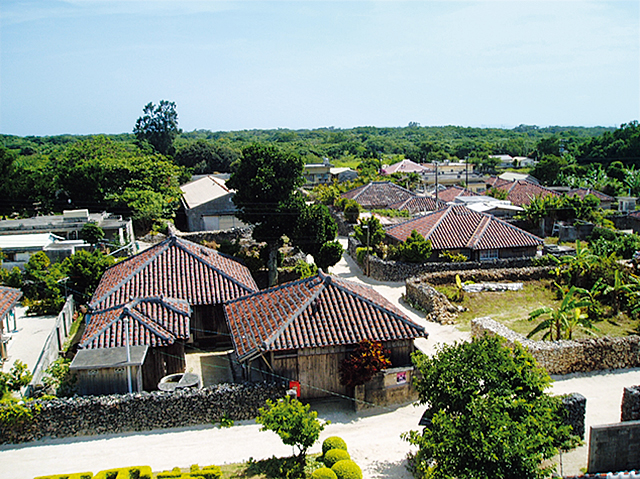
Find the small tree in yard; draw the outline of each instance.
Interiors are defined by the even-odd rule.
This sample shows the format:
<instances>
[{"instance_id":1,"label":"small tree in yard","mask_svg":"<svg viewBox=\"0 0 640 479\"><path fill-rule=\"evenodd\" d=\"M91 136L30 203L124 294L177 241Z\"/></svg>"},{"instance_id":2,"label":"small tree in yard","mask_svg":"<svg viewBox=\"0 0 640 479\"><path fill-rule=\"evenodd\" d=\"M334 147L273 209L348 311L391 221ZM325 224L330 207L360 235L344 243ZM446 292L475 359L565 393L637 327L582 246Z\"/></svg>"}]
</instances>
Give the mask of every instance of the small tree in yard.
<instances>
[{"instance_id":1,"label":"small tree in yard","mask_svg":"<svg viewBox=\"0 0 640 479\"><path fill-rule=\"evenodd\" d=\"M551 381L547 373L536 365L534 358L518 344L512 349L505 346L499 338L484 336L465 343L443 346L432 358L420 353L413 354L413 362L421 374L414 382L419 395L419 403L428 405L427 415L431 423L422 432L412 431L402 436L419 449L413 458L414 475L420 478L441 479L454 477L484 479L514 478L533 479L550 477L555 467L547 461L557 454L559 448L568 449L578 444L578 438L571 435L571 427L563 423L564 410L560 399L545 392Z\"/></svg>"},{"instance_id":2,"label":"small tree in yard","mask_svg":"<svg viewBox=\"0 0 640 479\"><path fill-rule=\"evenodd\" d=\"M268 399L266 407L259 409L260 414L255 421L262 425L261 431L270 430L276 433L286 445L290 445L298 449L298 454L295 455L299 463L304 465L307 451L318 439L320 434L328 423L321 423L317 418L317 412L310 410L310 405L304 405L296 399L288 396L275 402Z\"/></svg>"},{"instance_id":3,"label":"small tree in yard","mask_svg":"<svg viewBox=\"0 0 640 479\"><path fill-rule=\"evenodd\" d=\"M391 366L391 362L388 357L389 353L382 347L381 343L369 341L365 339L359 343L352 355L343 361L340 368L340 380L342 384L349 387L353 387L364 384L370 380L381 370Z\"/></svg>"}]
</instances>

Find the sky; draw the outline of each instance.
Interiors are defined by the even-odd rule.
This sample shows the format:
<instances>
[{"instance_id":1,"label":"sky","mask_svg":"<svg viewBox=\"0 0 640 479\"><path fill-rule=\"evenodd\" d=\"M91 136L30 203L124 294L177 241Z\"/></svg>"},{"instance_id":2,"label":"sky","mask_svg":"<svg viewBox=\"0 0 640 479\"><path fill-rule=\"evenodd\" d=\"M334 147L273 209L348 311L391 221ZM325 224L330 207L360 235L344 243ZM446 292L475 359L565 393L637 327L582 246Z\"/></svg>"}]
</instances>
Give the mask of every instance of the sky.
<instances>
[{"instance_id":1,"label":"sky","mask_svg":"<svg viewBox=\"0 0 640 479\"><path fill-rule=\"evenodd\" d=\"M341 1L91 0L0 0L0 133L19 135L130 133L145 104L165 100L176 102L181 130L211 130L349 128L360 126L399 127L414 121L424 126L450 125L512 128L521 124L544 126L617 126L640 118L640 0L607 1L557 0L442 1L358 0Z\"/></svg>"}]
</instances>

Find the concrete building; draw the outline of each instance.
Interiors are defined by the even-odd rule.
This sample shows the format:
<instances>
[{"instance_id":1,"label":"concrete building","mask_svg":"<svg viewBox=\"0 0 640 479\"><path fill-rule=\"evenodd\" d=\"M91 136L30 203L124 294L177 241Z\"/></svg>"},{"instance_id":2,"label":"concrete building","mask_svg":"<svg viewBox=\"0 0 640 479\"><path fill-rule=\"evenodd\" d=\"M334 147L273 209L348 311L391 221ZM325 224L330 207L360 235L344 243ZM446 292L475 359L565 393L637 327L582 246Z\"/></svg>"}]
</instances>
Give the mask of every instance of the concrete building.
<instances>
[{"instance_id":1,"label":"concrete building","mask_svg":"<svg viewBox=\"0 0 640 479\"><path fill-rule=\"evenodd\" d=\"M186 225L189 232L226 230L236 227L247 227L235 215L237 209L233 201L234 191L228 188L225 180L212 175L207 175L181 186L182 194L182 207L186 216Z\"/></svg>"}]
</instances>

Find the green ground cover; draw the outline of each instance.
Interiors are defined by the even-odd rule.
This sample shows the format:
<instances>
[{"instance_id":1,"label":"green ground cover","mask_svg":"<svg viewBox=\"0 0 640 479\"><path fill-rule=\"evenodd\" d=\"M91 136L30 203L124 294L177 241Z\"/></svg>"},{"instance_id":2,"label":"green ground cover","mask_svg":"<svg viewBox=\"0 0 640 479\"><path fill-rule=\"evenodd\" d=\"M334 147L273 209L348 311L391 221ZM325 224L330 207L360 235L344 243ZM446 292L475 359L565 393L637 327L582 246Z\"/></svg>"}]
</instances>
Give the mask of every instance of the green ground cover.
<instances>
[{"instance_id":1,"label":"green ground cover","mask_svg":"<svg viewBox=\"0 0 640 479\"><path fill-rule=\"evenodd\" d=\"M530 312L543 306L558 307L560 302L556 294L556 289L551 280L525 282L521 291L469 293L465 293L463 300L460 304L469 310L458 315L457 325L461 330L469 331L471 320L475 318L489 316L513 330L526 336L536 326L538 322L529 322L528 317ZM640 320L631 318L623 314L612 317L604 317L594 318L598 329L597 336L623 336L640 333ZM450 297L456 289L454 285L435 286L441 292ZM586 333L577 331L574 338L589 337ZM533 339L540 339L540 334Z\"/></svg>"}]
</instances>

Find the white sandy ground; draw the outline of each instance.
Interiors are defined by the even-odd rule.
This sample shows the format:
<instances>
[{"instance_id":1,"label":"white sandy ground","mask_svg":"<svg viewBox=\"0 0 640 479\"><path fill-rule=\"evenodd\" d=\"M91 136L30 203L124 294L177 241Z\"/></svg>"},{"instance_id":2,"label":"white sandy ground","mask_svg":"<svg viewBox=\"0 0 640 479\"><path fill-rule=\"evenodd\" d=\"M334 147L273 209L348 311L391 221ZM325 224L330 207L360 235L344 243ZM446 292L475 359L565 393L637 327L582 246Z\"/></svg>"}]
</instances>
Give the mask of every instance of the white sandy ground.
<instances>
[{"instance_id":1,"label":"white sandy ground","mask_svg":"<svg viewBox=\"0 0 640 479\"><path fill-rule=\"evenodd\" d=\"M30 479L39 475L88 471L95 473L105 469L135 465L150 465L154 471L167 470L177 466L222 464L289 455L293 452L272 432L259 432L259 426L252 421L242 421L227 429L206 426L101 436L43 440L28 444L0 446L0 479ZM313 405L321 419L333 422L323 431L319 442L309 452L320 452L321 441L332 434L345 438L353 459L362 467L365 478L412 478L405 466L410 446L400 439L400 433L416 428L424 408L407 405L387 409L379 408L355 414L343 402L336 400ZM590 425L619 422L623 387L640 384L640 368L554 377L553 393L579 392L587 398L587 432ZM429 339L419 341L419 348L430 354L438 341L448 343L468 338L468 333L461 332L453 327L427 323L421 313L406 308L398 299L404 291L404 283L381 283L362 277L358 269L348 257L332 268L332 273L351 280L364 282L371 285L388 299L396 304L412 318L427 328ZM582 447L563 456L563 474L577 474L587 465L587 446Z\"/></svg>"}]
</instances>

